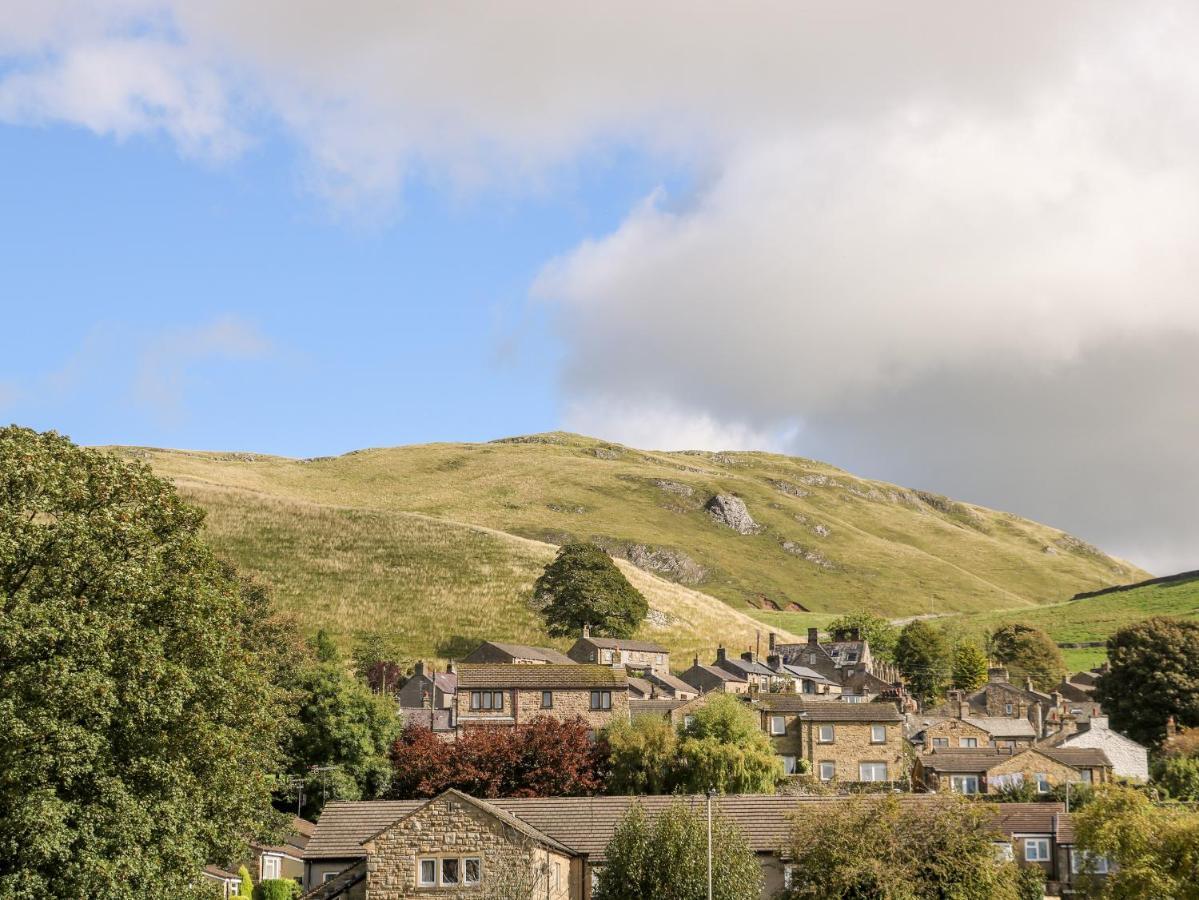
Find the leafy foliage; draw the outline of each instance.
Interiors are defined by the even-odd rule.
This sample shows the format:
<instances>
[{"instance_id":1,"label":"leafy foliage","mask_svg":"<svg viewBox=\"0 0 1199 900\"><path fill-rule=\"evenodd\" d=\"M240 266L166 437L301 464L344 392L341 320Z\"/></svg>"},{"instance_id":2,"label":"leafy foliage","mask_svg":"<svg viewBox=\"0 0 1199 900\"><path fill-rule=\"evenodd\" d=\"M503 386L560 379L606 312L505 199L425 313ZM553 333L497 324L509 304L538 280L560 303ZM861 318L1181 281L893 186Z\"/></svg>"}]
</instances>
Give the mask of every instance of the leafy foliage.
<instances>
[{"instance_id":1,"label":"leafy foliage","mask_svg":"<svg viewBox=\"0 0 1199 900\"><path fill-rule=\"evenodd\" d=\"M512 727L470 728L453 743L442 741L424 726L408 725L392 746L391 758L394 774L389 796L396 799L432 797L451 787L481 798L590 795L602 790L604 747L591 743L588 724L580 718L568 721L542 715L529 724Z\"/></svg>"},{"instance_id":2,"label":"leafy foliage","mask_svg":"<svg viewBox=\"0 0 1199 900\"><path fill-rule=\"evenodd\" d=\"M860 796L822 809L821 815L796 815L787 847L795 864L791 887L779 895L786 900L802 898L913 900L952 897L967 900L1017 900L1017 867L1012 863L997 864L992 843L997 836L990 807L952 794L905 806L895 796Z\"/></svg>"},{"instance_id":3,"label":"leafy foliage","mask_svg":"<svg viewBox=\"0 0 1199 900\"><path fill-rule=\"evenodd\" d=\"M914 620L903 627L896 645L895 660L907 681L910 692L922 702L927 703L943 695L950 676L949 647L943 633L923 620Z\"/></svg>"},{"instance_id":4,"label":"leafy foliage","mask_svg":"<svg viewBox=\"0 0 1199 900\"><path fill-rule=\"evenodd\" d=\"M301 896L301 890L296 881L289 879L268 879L259 883L253 890L253 900L293 900Z\"/></svg>"},{"instance_id":5,"label":"leafy foliage","mask_svg":"<svg viewBox=\"0 0 1199 900\"><path fill-rule=\"evenodd\" d=\"M1154 784L1171 799L1192 802L1199 802L1199 757L1172 756L1155 760L1152 772Z\"/></svg>"},{"instance_id":6,"label":"leafy foliage","mask_svg":"<svg viewBox=\"0 0 1199 900\"><path fill-rule=\"evenodd\" d=\"M637 716L631 720L617 719L604 731L609 753L609 769L608 792L618 795L666 794L671 790L678 753L678 741L675 728L666 719L655 716Z\"/></svg>"},{"instance_id":7,"label":"leafy foliage","mask_svg":"<svg viewBox=\"0 0 1199 900\"><path fill-rule=\"evenodd\" d=\"M1170 805L1155 805L1142 791L1115 785L1097 787L1095 800L1074 816L1077 848L1088 853L1106 858L1117 866L1106 877L1101 896L1116 898L1160 897L1175 900L1194 900L1199 897L1199 812Z\"/></svg>"},{"instance_id":8,"label":"leafy foliage","mask_svg":"<svg viewBox=\"0 0 1199 900\"><path fill-rule=\"evenodd\" d=\"M1018 900L1044 900L1046 893L1046 877L1044 869L1037 865L1028 865L1019 868L1016 881L1017 896Z\"/></svg>"},{"instance_id":9,"label":"leafy foliage","mask_svg":"<svg viewBox=\"0 0 1199 900\"><path fill-rule=\"evenodd\" d=\"M1019 623L1012 623L998 628L990 635L989 644L992 656L1007 667L1011 675L1031 678L1034 685L1040 691L1051 691L1067 673L1061 650L1047 634L1035 628Z\"/></svg>"},{"instance_id":10,"label":"leafy foliage","mask_svg":"<svg viewBox=\"0 0 1199 900\"><path fill-rule=\"evenodd\" d=\"M546 603L543 612L549 633L558 636L577 636L585 624L597 635L621 638L631 637L648 613L648 605L643 595L633 587L603 549L592 543L570 543L562 546L534 586L534 596Z\"/></svg>"},{"instance_id":11,"label":"leafy foliage","mask_svg":"<svg viewBox=\"0 0 1199 900\"><path fill-rule=\"evenodd\" d=\"M349 674L336 649L321 631L312 643L313 656L294 676L293 688L298 700L294 726L285 744L290 771L306 772L313 767L333 767L337 769L312 775L306 790L305 817L315 817L327 799L372 799L382 796L389 783L391 771L387 758L388 749L401 728L393 702L375 694Z\"/></svg>"},{"instance_id":12,"label":"leafy foliage","mask_svg":"<svg viewBox=\"0 0 1199 900\"><path fill-rule=\"evenodd\" d=\"M969 642L962 642L956 647L953 658L952 681L954 687L969 693L979 689L986 683L988 675L988 660L986 655L976 644Z\"/></svg>"},{"instance_id":13,"label":"leafy foliage","mask_svg":"<svg viewBox=\"0 0 1199 900\"><path fill-rule=\"evenodd\" d=\"M62 436L12 426L0 430L0 717L0 896L53 898L193 897L200 892L195 873L205 862L238 858L245 850L245 836L262 832L272 821L267 773L274 771L286 697L277 685L290 638L272 618L266 596L216 559L201 538L202 512L182 501L173 488L143 466L74 445Z\"/></svg>"},{"instance_id":14,"label":"leafy foliage","mask_svg":"<svg viewBox=\"0 0 1199 900\"><path fill-rule=\"evenodd\" d=\"M894 661L894 653L900 630L886 619L868 612L852 612L839 617L828 623L827 630L838 640L848 639L848 634L856 628L863 639L869 642L872 654L888 661Z\"/></svg>"},{"instance_id":15,"label":"leafy foliage","mask_svg":"<svg viewBox=\"0 0 1199 900\"><path fill-rule=\"evenodd\" d=\"M676 785L686 791L701 793L713 788L720 793L771 793L782 776L782 764L766 734L760 728L754 713L747 705L731 695L719 694L697 709L690 724L681 729L676 778Z\"/></svg>"},{"instance_id":16,"label":"leafy foliage","mask_svg":"<svg viewBox=\"0 0 1199 900\"><path fill-rule=\"evenodd\" d=\"M353 650L352 657L355 674L366 683L371 690L377 693L395 694L402 685L406 674L404 666L394 658L386 641L377 633L369 633L358 639Z\"/></svg>"},{"instance_id":17,"label":"leafy foliage","mask_svg":"<svg viewBox=\"0 0 1199 900\"><path fill-rule=\"evenodd\" d=\"M651 822L639 804L632 807L615 831L606 849L606 864L600 871L594 900L702 900L707 897L707 811L701 806L690 806L680 800L673 803ZM712 824L712 895L715 900L756 900L760 895L762 878L760 867L745 837L735 825L714 813Z\"/></svg>"},{"instance_id":18,"label":"leafy foliage","mask_svg":"<svg viewBox=\"0 0 1199 900\"><path fill-rule=\"evenodd\" d=\"M254 892L252 879L249 870L245 865L241 865L238 870L239 882L238 892L237 896L247 900L251 900Z\"/></svg>"},{"instance_id":19,"label":"leafy foliage","mask_svg":"<svg viewBox=\"0 0 1199 900\"><path fill-rule=\"evenodd\" d=\"M1109 715L1112 727L1143 743L1156 745L1164 737L1166 720L1172 715L1180 726L1199 726L1199 622L1181 620L1165 617L1155 617L1120 629L1108 640L1108 652L1111 668L1096 683L1095 698Z\"/></svg>"}]
</instances>

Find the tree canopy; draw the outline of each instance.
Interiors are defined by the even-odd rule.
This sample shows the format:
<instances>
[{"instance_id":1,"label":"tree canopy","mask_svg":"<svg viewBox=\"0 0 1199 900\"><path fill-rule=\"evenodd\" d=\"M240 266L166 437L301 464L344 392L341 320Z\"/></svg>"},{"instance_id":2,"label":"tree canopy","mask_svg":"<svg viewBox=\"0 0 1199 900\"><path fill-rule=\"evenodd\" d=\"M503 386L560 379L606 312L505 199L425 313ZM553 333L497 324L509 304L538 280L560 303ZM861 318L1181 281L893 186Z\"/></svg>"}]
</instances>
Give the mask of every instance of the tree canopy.
<instances>
[{"instance_id":1,"label":"tree canopy","mask_svg":"<svg viewBox=\"0 0 1199 900\"><path fill-rule=\"evenodd\" d=\"M1034 685L1039 691L1051 691L1067 673L1061 650L1049 636L1036 628L1018 623L1011 623L997 628L990 636L989 644L992 657L1007 667L1011 675L1031 678Z\"/></svg>"},{"instance_id":2,"label":"tree canopy","mask_svg":"<svg viewBox=\"0 0 1199 900\"><path fill-rule=\"evenodd\" d=\"M759 726L755 714L748 705L731 695L717 694L696 710L689 725L681 726L675 784L684 791L702 793L711 788L720 793L771 793L782 777L782 764L768 737Z\"/></svg>"},{"instance_id":3,"label":"tree canopy","mask_svg":"<svg viewBox=\"0 0 1199 900\"><path fill-rule=\"evenodd\" d=\"M561 546L555 557L535 583L534 595L544 606L542 611L550 634L558 636L577 636L586 624L595 635L622 638L631 637L647 615L648 605L643 595L633 587L603 549L592 543L571 543Z\"/></svg>"},{"instance_id":4,"label":"tree canopy","mask_svg":"<svg viewBox=\"0 0 1199 900\"><path fill-rule=\"evenodd\" d=\"M852 612L839 617L828 624L827 629L833 636L835 640L845 640L854 629L858 630L862 638L869 642L872 654L888 661L894 661L894 653L900 630L884 618L868 612Z\"/></svg>"},{"instance_id":5,"label":"tree canopy","mask_svg":"<svg viewBox=\"0 0 1199 900\"><path fill-rule=\"evenodd\" d=\"M1014 863L997 864L993 845L998 835L991 807L956 795L945 795L906 805L894 795L856 797L844 803L831 804L818 815L796 815L787 847L794 864L791 885L780 896L786 900L805 898L901 900L931 900L950 897L966 900L1019 900L1018 871Z\"/></svg>"},{"instance_id":6,"label":"tree canopy","mask_svg":"<svg viewBox=\"0 0 1199 900\"><path fill-rule=\"evenodd\" d=\"M986 654L976 644L969 642L962 642L953 650L952 683L955 688L968 692L972 692L980 688L988 681L988 660Z\"/></svg>"},{"instance_id":7,"label":"tree canopy","mask_svg":"<svg viewBox=\"0 0 1199 900\"><path fill-rule=\"evenodd\" d=\"M1172 716L1180 726L1199 726L1199 622L1162 617L1155 617L1120 628L1108 639L1108 655L1110 670L1101 676L1096 684L1095 697L1110 718L1112 727L1145 744L1155 745L1164 738L1167 719Z\"/></svg>"},{"instance_id":8,"label":"tree canopy","mask_svg":"<svg viewBox=\"0 0 1199 900\"><path fill-rule=\"evenodd\" d=\"M704 900L707 896L707 820L705 807L677 800L651 821L640 804L634 805L618 826L606 849L606 864L600 870L593 900ZM762 880L761 868L743 833L733 824L714 812L712 826L712 897L716 900L756 900L760 896Z\"/></svg>"},{"instance_id":9,"label":"tree canopy","mask_svg":"<svg viewBox=\"0 0 1199 900\"><path fill-rule=\"evenodd\" d=\"M604 735L609 752L608 765L609 769L608 792L617 795L666 794L672 789L678 758L678 740L676 730L670 722L658 716L637 716L630 720L622 718L616 720L605 730Z\"/></svg>"},{"instance_id":10,"label":"tree canopy","mask_svg":"<svg viewBox=\"0 0 1199 900\"><path fill-rule=\"evenodd\" d=\"M235 859L245 851L245 838L270 828L270 773L276 771L287 698L278 681L288 647L287 631L273 620L265 594L215 558L201 537L202 512L182 500L171 485L139 464L128 464L110 454L77 447L64 437L13 426L0 429L0 717L0 896L62 898L197 897L196 872L208 861Z\"/></svg>"},{"instance_id":11,"label":"tree canopy","mask_svg":"<svg viewBox=\"0 0 1199 900\"><path fill-rule=\"evenodd\" d=\"M910 692L922 702L928 703L943 695L949 682L950 670L949 646L942 632L924 620L915 620L902 627L896 646L895 657L896 663L907 681Z\"/></svg>"}]
</instances>

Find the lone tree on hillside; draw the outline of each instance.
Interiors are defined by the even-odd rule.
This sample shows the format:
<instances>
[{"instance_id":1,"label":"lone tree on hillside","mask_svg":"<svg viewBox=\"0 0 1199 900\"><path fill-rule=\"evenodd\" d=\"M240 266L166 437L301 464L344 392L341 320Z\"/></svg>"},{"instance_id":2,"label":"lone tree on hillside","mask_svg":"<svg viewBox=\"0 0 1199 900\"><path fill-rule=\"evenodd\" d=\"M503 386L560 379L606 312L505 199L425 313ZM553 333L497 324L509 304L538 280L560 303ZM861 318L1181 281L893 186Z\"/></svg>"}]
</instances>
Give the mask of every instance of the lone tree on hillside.
<instances>
[{"instance_id":1,"label":"lone tree on hillside","mask_svg":"<svg viewBox=\"0 0 1199 900\"><path fill-rule=\"evenodd\" d=\"M1051 691L1067 673L1062 653L1054 641L1045 633L1027 625L1013 623L997 628L990 637L990 653L997 661L1006 665L1012 675L1031 678L1035 688L1041 691Z\"/></svg>"},{"instance_id":2,"label":"lone tree on hillside","mask_svg":"<svg viewBox=\"0 0 1199 900\"><path fill-rule=\"evenodd\" d=\"M246 850L245 835L264 833L272 819L269 773L279 771L278 743L287 721L287 697L278 685L286 663L289 633L272 619L266 596L216 559L201 537L202 514L142 464L128 464L113 455L75 446L66 437L12 426L0 430L0 717L0 896L55 898L197 897L197 873L206 862L239 858Z\"/></svg>"},{"instance_id":3,"label":"lone tree on hillside","mask_svg":"<svg viewBox=\"0 0 1199 900\"><path fill-rule=\"evenodd\" d=\"M1164 738L1167 719L1172 715L1179 726L1199 726L1199 622L1163 617L1156 617L1120 628L1108 641L1109 671L1100 677L1096 685L1095 698L1109 715L1113 727L1139 742L1156 745Z\"/></svg>"},{"instance_id":4,"label":"lone tree on hillside","mask_svg":"<svg viewBox=\"0 0 1199 900\"><path fill-rule=\"evenodd\" d=\"M943 633L923 620L915 620L904 626L897 641L895 653L896 663L907 681L912 694L922 702L927 703L943 695L950 678L950 659L949 648Z\"/></svg>"},{"instance_id":5,"label":"lone tree on hillside","mask_svg":"<svg viewBox=\"0 0 1199 900\"><path fill-rule=\"evenodd\" d=\"M586 624L596 636L627 638L632 636L647 614L649 606L643 595L632 586L605 551L593 543L571 543L561 546L556 556L535 583L533 596L545 604L543 611L549 633L556 636L576 636Z\"/></svg>"},{"instance_id":6,"label":"lone tree on hillside","mask_svg":"<svg viewBox=\"0 0 1199 900\"><path fill-rule=\"evenodd\" d=\"M690 805L678 799L650 822L640 804L634 804L617 827L606 849L606 865L600 870L594 900L644 900L648 898L669 898L673 900L704 900L707 896L707 821L705 805ZM712 824L712 897L716 900L756 900L761 894L762 877L761 868L744 834L732 823L714 812Z\"/></svg>"}]
</instances>

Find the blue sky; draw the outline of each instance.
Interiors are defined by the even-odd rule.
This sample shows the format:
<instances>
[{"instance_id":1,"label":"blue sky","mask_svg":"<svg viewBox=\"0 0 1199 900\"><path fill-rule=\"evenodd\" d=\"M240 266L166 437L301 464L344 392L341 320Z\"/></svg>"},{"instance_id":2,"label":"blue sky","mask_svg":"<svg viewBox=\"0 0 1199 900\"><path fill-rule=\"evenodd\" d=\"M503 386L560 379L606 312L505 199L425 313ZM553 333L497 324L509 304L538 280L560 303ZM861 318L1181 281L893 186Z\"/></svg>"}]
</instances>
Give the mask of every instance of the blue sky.
<instances>
[{"instance_id":1,"label":"blue sky","mask_svg":"<svg viewBox=\"0 0 1199 900\"><path fill-rule=\"evenodd\" d=\"M386 211L336 210L304 188L295 152L283 139L267 139L236 160L201 163L183 158L170 142L150 136L117 141L67 125L0 128L1 263L5 317L0 376L5 418L40 428L55 428L82 442L251 450L301 456L336 453L364 446L443 440L478 440L555 428L559 420L557 382L558 350L545 305L529 299L529 285L545 261L615 227L629 206L672 174L631 153L613 155L585 171L560 173L554 190L519 196L499 189L466 195L414 180Z\"/></svg>"},{"instance_id":2,"label":"blue sky","mask_svg":"<svg viewBox=\"0 0 1199 900\"><path fill-rule=\"evenodd\" d=\"M858 473L1006 509L1065 528L1160 573L1199 565L1199 400L1199 119L1182 113L1199 105L1199 6L1175 0L1137 4L861 0L852 4L566 3L240 0L47 0L0 9L0 418L65 432L80 441L323 455L367 446L490 438L562 427L646 448L767 449L823 459Z\"/></svg>"}]
</instances>

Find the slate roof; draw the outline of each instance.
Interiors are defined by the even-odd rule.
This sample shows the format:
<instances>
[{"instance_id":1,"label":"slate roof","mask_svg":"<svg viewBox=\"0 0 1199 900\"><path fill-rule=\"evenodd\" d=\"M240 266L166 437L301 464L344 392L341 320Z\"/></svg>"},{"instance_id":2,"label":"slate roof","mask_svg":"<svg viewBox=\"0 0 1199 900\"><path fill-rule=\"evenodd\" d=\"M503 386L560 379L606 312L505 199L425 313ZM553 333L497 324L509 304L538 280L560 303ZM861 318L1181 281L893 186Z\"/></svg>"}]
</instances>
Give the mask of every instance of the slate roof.
<instances>
[{"instance_id":1,"label":"slate roof","mask_svg":"<svg viewBox=\"0 0 1199 900\"><path fill-rule=\"evenodd\" d=\"M727 658L723 660L718 660L714 665L739 674L775 677L777 673L757 661L749 661L738 658Z\"/></svg>"},{"instance_id":2,"label":"slate roof","mask_svg":"<svg viewBox=\"0 0 1199 900\"><path fill-rule=\"evenodd\" d=\"M1013 752L999 748L951 748L949 749L937 749L920 755L919 759L924 768L940 772L963 773L984 772L997 765L1019 755L1022 751Z\"/></svg>"},{"instance_id":3,"label":"slate roof","mask_svg":"<svg viewBox=\"0 0 1199 900\"><path fill-rule=\"evenodd\" d=\"M962 720L982 729L995 736L1001 738L1010 737L1035 738L1037 733L1034 725L1027 718L995 717L967 717Z\"/></svg>"},{"instance_id":4,"label":"slate roof","mask_svg":"<svg viewBox=\"0 0 1199 900\"><path fill-rule=\"evenodd\" d=\"M628 640L612 638L591 636L579 639L579 643L589 643L600 649L616 649L643 652L668 654L669 650L661 645L650 641Z\"/></svg>"},{"instance_id":5,"label":"slate roof","mask_svg":"<svg viewBox=\"0 0 1199 900\"><path fill-rule=\"evenodd\" d=\"M365 880L367 873L367 860L363 859L324 883L315 886L302 896L303 900L324 900L344 895L347 890Z\"/></svg>"},{"instance_id":6,"label":"slate roof","mask_svg":"<svg viewBox=\"0 0 1199 900\"><path fill-rule=\"evenodd\" d=\"M610 666L570 663L568 664L551 664L529 665L498 663L460 664L458 668L458 689L463 692L475 688L503 688L507 687L551 689L590 688L597 687L627 689L627 679L623 671L615 670Z\"/></svg>"},{"instance_id":7,"label":"slate roof","mask_svg":"<svg viewBox=\"0 0 1199 900\"><path fill-rule=\"evenodd\" d=\"M747 679L740 674L715 666L700 663L696 663L683 674L685 675L693 671L700 671L724 681L744 682Z\"/></svg>"},{"instance_id":8,"label":"slate roof","mask_svg":"<svg viewBox=\"0 0 1199 900\"><path fill-rule=\"evenodd\" d=\"M649 681L638 677L629 676L627 681L630 691L636 691L644 697L649 698L653 692L653 686Z\"/></svg>"},{"instance_id":9,"label":"slate roof","mask_svg":"<svg viewBox=\"0 0 1199 900\"><path fill-rule=\"evenodd\" d=\"M566 665L574 665L575 661L556 649L490 641L486 641L464 659L469 660L471 655L477 652L485 646L489 646L497 648L502 652L514 658L525 659L537 659L545 662Z\"/></svg>"},{"instance_id":10,"label":"slate roof","mask_svg":"<svg viewBox=\"0 0 1199 900\"><path fill-rule=\"evenodd\" d=\"M632 805L639 802L651 818L677 800L700 812L705 810L705 797L698 795L691 796L512 798L476 802L516 818L529 827L598 863L604 863L604 851L619 822ZM314 839L305 855L306 859L353 859L365 855L361 843L430 801L332 801L325 807ZM741 828L755 853L775 853L787 843L793 815L817 816L831 804L846 802L847 798L791 797L772 795L725 795L713 799L713 813L728 818ZM1006 832L1052 832L1054 814L1063 812L1063 805L1054 803L997 804L997 827ZM900 798L904 806L936 802L931 795L909 795Z\"/></svg>"},{"instance_id":11,"label":"slate roof","mask_svg":"<svg viewBox=\"0 0 1199 900\"><path fill-rule=\"evenodd\" d=\"M868 703L852 703L836 700L814 701L805 700L801 695L787 694L758 694L754 701L755 706L771 711L799 713L800 717L810 721L829 722L902 722L903 718L893 703L888 702Z\"/></svg>"},{"instance_id":12,"label":"slate roof","mask_svg":"<svg viewBox=\"0 0 1199 900\"><path fill-rule=\"evenodd\" d=\"M656 715L667 718L672 711L691 701L669 698L642 699L630 699L629 704L630 716L649 715Z\"/></svg>"},{"instance_id":13,"label":"slate roof","mask_svg":"<svg viewBox=\"0 0 1199 900\"><path fill-rule=\"evenodd\" d=\"M801 679L806 679L821 683L833 685L838 683L810 668L803 666L791 664L783 664L782 668L784 672Z\"/></svg>"},{"instance_id":14,"label":"slate roof","mask_svg":"<svg viewBox=\"0 0 1199 900\"><path fill-rule=\"evenodd\" d=\"M1034 748L1048 757L1069 766L1076 767L1111 767L1112 763L1103 750L1099 748L1051 747L1036 747Z\"/></svg>"},{"instance_id":15,"label":"slate roof","mask_svg":"<svg viewBox=\"0 0 1199 900\"><path fill-rule=\"evenodd\" d=\"M674 692L684 692L690 694L696 693L696 688L676 676L669 673L648 673L647 680L657 683Z\"/></svg>"}]
</instances>

